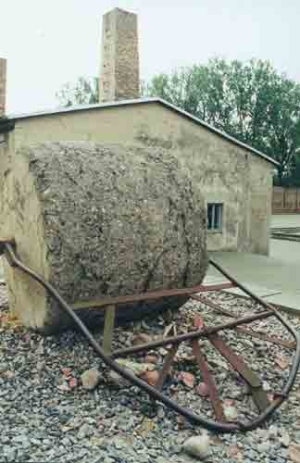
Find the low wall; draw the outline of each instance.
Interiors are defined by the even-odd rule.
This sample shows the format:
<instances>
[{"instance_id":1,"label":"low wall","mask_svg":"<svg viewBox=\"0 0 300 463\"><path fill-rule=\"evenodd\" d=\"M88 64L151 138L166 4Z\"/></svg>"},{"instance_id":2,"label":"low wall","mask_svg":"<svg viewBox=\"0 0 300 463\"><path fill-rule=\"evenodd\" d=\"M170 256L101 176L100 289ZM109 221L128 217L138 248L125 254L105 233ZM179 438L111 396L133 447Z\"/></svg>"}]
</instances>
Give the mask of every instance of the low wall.
<instances>
[{"instance_id":1,"label":"low wall","mask_svg":"<svg viewBox=\"0 0 300 463\"><path fill-rule=\"evenodd\" d=\"M300 188L276 187L273 188L272 211L273 214L282 213L300 213Z\"/></svg>"}]
</instances>

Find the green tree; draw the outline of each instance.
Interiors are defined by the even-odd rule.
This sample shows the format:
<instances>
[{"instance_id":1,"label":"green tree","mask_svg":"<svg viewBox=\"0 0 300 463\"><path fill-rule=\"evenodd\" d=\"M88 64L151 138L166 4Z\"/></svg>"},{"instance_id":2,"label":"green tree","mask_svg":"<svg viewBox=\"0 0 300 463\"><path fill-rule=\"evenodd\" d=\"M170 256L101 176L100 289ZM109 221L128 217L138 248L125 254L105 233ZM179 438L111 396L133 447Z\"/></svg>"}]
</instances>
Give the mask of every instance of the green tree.
<instances>
[{"instance_id":1,"label":"green tree","mask_svg":"<svg viewBox=\"0 0 300 463\"><path fill-rule=\"evenodd\" d=\"M158 96L194 115L217 128L271 156L279 162L278 175L276 180L278 184L284 184L291 175L291 170L295 168L295 154L300 145L300 85L290 80L284 75L278 74L268 61L252 60L246 63L235 61L227 62L221 59L212 59L205 65L196 65L174 71L169 75L165 74L155 75L146 88L146 95L151 96Z\"/></svg>"},{"instance_id":2,"label":"green tree","mask_svg":"<svg viewBox=\"0 0 300 463\"><path fill-rule=\"evenodd\" d=\"M61 106L66 107L77 105L99 103L98 83L98 79L94 77L94 78L79 77L75 84L67 83L63 85L61 89L56 95Z\"/></svg>"}]
</instances>

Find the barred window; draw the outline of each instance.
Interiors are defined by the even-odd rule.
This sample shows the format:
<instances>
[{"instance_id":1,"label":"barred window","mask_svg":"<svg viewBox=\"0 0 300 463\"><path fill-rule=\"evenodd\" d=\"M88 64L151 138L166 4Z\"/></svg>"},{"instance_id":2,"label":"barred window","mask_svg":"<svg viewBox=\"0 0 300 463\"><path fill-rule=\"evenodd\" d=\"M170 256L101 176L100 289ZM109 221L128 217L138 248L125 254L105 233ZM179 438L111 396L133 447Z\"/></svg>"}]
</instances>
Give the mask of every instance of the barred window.
<instances>
[{"instance_id":1,"label":"barred window","mask_svg":"<svg viewBox=\"0 0 300 463\"><path fill-rule=\"evenodd\" d=\"M222 231L223 219L223 204L221 203L209 203L207 206L207 229L210 230L218 231Z\"/></svg>"}]
</instances>

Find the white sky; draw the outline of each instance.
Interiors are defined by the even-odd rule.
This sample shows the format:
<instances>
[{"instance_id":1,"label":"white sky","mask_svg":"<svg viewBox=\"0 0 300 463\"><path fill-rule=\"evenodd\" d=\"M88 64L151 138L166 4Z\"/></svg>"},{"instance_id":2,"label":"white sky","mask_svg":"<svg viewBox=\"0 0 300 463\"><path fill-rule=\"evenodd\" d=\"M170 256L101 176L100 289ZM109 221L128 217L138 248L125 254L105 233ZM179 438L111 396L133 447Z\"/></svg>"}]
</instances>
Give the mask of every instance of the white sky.
<instances>
[{"instance_id":1,"label":"white sky","mask_svg":"<svg viewBox=\"0 0 300 463\"><path fill-rule=\"evenodd\" d=\"M104 13L117 6L139 14L141 77L146 80L158 72L169 72L176 67L197 63L205 63L209 57L219 56L229 59L247 60L253 57L270 60L279 71L286 72L289 77L300 81L300 59L299 55L300 31L299 23L300 13L300 0L112 0L0 0L0 56L8 59L8 90L7 113L28 112L43 109L49 109L58 105L55 94L65 82L74 81L81 75L90 76L98 75L100 60L101 17Z\"/></svg>"}]
</instances>

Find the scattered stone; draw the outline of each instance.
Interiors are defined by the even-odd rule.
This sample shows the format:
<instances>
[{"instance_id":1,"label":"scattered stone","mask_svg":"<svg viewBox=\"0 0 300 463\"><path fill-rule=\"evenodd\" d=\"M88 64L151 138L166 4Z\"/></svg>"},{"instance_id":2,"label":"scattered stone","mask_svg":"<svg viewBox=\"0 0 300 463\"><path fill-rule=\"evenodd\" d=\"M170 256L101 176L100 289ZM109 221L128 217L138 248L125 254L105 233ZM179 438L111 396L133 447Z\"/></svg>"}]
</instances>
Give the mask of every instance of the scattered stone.
<instances>
[{"instance_id":1,"label":"scattered stone","mask_svg":"<svg viewBox=\"0 0 300 463\"><path fill-rule=\"evenodd\" d=\"M184 385L192 389L195 385L196 379L194 375L188 372L181 372L178 377L180 381L182 381Z\"/></svg>"},{"instance_id":2,"label":"scattered stone","mask_svg":"<svg viewBox=\"0 0 300 463\"><path fill-rule=\"evenodd\" d=\"M149 363L152 364L150 363L157 364L159 361L159 356L156 354L150 354L145 357L145 363Z\"/></svg>"},{"instance_id":3,"label":"scattered stone","mask_svg":"<svg viewBox=\"0 0 300 463\"><path fill-rule=\"evenodd\" d=\"M65 368L61 368L61 370L63 374L66 378L69 378L70 377L72 372L71 368L67 368L69 367Z\"/></svg>"},{"instance_id":4,"label":"scattered stone","mask_svg":"<svg viewBox=\"0 0 300 463\"><path fill-rule=\"evenodd\" d=\"M209 456L210 452L210 439L208 435L207 434L203 434L199 436L193 436L188 439L187 439L183 445L183 450L189 455L197 458L200 460L204 460Z\"/></svg>"},{"instance_id":5,"label":"scattered stone","mask_svg":"<svg viewBox=\"0 0 300 463\"><path fill-rule=\"evenodd\" d=\"M71 378L70 378L69 382L69 386L72 390L73 389L77 387L77 379L73 377Z\"/></svg>"},{"instance_id":6,"label":"scattered stone","mask_svg":"<svg viewBox=\"0 0 300 463\"><path fill-rule=\"evenodd\" d=\"M77 435L80 440L86 438L86 437L90 437L92 436L94 432L92 427L86 423L82 425L79 430L78 435Z\"/></svg>"},{"instance_id":7,"label":"scattered stone","mask_svg":"<svg viewBox=\"0 0 300 463\"><path fill-rule=\"evenodd\" d=\"M275 359L275 363L279 366L280 369L284 370L288 367L290 362L289 358L282 354L278 354Z\"/></svg>"},{"instance_id":8,"label":"scattered stone","mask_svg":"<svg viewBox=\"0 0 300 463\"><path fill-rule=\"evenodd\" d=\"M243 457L242 458L242 454L238 446L236 445L232 445L228 448L227 453L228 456L233 458L238 461L242 461Z\"/></svg>"},{"instance_id":9,"label":"scattered stone","mask_svg":"<svg viewBox=\"0 0 300 463\"><path fill-rule=\"evenodd\" d=\"M132 345L139 345L151 342L153 340L151 336L145 333L141 333L134 335L132 338Z\"/></svg>"},{"instance_id":10,"label":"scattered stone","mask_svg":"<svg viewBox=\"0 0 300 463\"><path fill-rule=\"evenodd\" d=\"M257 445L257 451L260 453L267 453L269 451L270 447L270 441L266 440L267 441L262 442Z\"/></svg>"},{"instance_id":11,"label":"scattered stone","mask_svg":"<svg viewBox=\"0 0 300 463\"><path fill-rule=\"evenodd\" d=\"M159 377L159 372L156 370L152 370L154 371L146 371L142 376L141 374L141 378L145 381L150 385L154 387L155 386L157 382Z\"/></svg>"},{"instance_id":12,"label":"scattered stone","mask_svg":"<svg viewBox=\"0 0 300 463\"><path fill-rule=\"evenodd\" d=\"M154 370L155 366L151 363L141 363L132 361L125 359L118 359L116 360L119 365L135 374L137 376L141 376L148 371Z\"/></svg>"},{"instance_id":13,"label":"scattered stone","mask_svg":"<svg viewBox=\"0 0 300 463\"><path fill-rule=\"evenodd\" d=\"M203 397L207 397L209 394L208 386L204 383L203 382L199 384L196 388L196 390L197 394L198 394Z\"/></svg>"},{"instance_id":14,"label":"scattered stone","mask_svg":"<svg viewBox=\"0 0 300 463\"><path fill-rule=\"evenodd\" d=\"M44 354L36 354L35 347L40 345L41 337L31 332L29 340L24 329L14 332L4 329L1 324L0 367L0 439L0 460L9 463L20 461L43 461L62 463L71 463L78 460L82 463L102 463L106 459L112 463L193 463L197 457L187 456L183 451L183 444L189 436L200 431L181 416L169 411L167 407L152 402L147 395L101 363L96 355L78 333L70 331L57 336L44 338L43 344ZM299 423L300 375L298 375L295 384L286 403L276 411L271 420L253 431L211 437L210 454L206 461L216 463L268 463L300 463L300 428ZM197 391L203 379L195 362L191 356L192 350L187 342L180 346L177 355L180 361L173 363L174 374L166 379L166 393L179 403L212 419L210 402ZM256 343L253 349L243 343L244 337L229 331L222 334L235 350L244 349L245 359L251 368L256 361L258 374L263 381L267 381L273 389L280 390L286 379L287 371L274 367L273 361L283 348L271 345L265 356L256 356ZM213 368L213 373L221 399L226 406L234 406L238 411L238 419L247 420L257 413L251 397L241 394L237 401L232 399L232 390L242 389L244 384L231 369L224 370L221 363ZM98 371L103 379L91 394L82 387L70 389L70 380L77 377L89 367ZM238 314L251 310L250 302L224 293L210 293L207 297ZM175 317L179 335L189 326L187 320L192 320L199 309L191 300ZM131 344L132 334L136 326L132 324L125 328L116 328L114 340L117 349ZM160 319L152 319L144 329L153 338L162 336L167 324ZM223 322L214 312L201 306L200 314L207 326ZM286 331L270 318L266 326L256 328L284 338ZM196 388L189 388L177 379L181 370L191 372L196 378ZM146 361L144 355L128 357L133 363L151 365L152 372L161 367L161 355L157 364ZM205 339L201 344L207 360L221 357ZM285 315L296 328L300 329L300 318ZM96 339L101 339L101 330L95 332ZM4 377L7 370L12 372L11 378ZM44 366L39 373L38 362L42 362ZM0 323L2 314L6 314L7 309L0 310ZM61 367L71 369L63 374ZM58 384L64 386L65 391L57 388Z\"/></svg>"},{"instance_id":15,"label":"scattered stone","mask_svg":"<svg viewBox=\"0 0 300 463\"><path fill-rule=\"evenodd\" d=\"M83 388L87 390L92 390L96 388L99 383L101 379L101 375L99 371L96 369L90 369L88 370L87 370L83 373L80 376Z\"/></svg>"},{"instance_id":16,"label":"scattered stone","mask_svg":"<svg viewBox=\"0 0 300 463\"><path fill-rule=\"evenodd\" d=\"M277 437L279 433L279 430L277 426L275 425L271 425L269 428L269 436L273 438Z\"/></svg>"},{"instance_id":17,"label":"scattered stone","mask_svg":"<svg viewBox=\"0 0 300 463\"><path fill-rule=\"evenodd\" d=\"M281 446L288 447L289 447L290 441L290 437L288 433L285 430L281 432L281 435L278 440L279 440L279 442L283 445Z\"/></svg>"},{"instance_id":18,"label":"scattered stone","mask_svg":"<svg viewBox=\"0 0 300 463\"><path fill-rule=\"evenodd\" d=\"M61 384L56 387L62 392L70 392L71 390L71 388L66 384Z\"/></svg>"},{"instance_id":19,"label":"scattered stone","mask_svg":"<svg viewBox=\"0 0 300 463\"><path fill-rule=\"evenodd\" d=\"M227 405L225 402L224 405L224 414L228 421L234 421L237 419L238 415L238 413L236 407L233 405Z\"/></svg>"},{"instance_id":20,"label":"scattered stone","mask_svg":"<svg viewBox=\"0 0 300 463\"><path fill-rule=\"evenodd\" d=\"M291 443L289 447L289 456L290 460L294 463L300 463L300 446L299 444Z\"/></svg>"},{"instance_id":21,"label":"scattered stone","mask_svg":"<svg viewBox=\"0 0 300 463\"><path fill-rule=\"evenodd\" d=\"M263 381L262 386L264 391L266 392L270 392L272 390L271 386L267 381Z\"/></svg>"}]
</instances>

